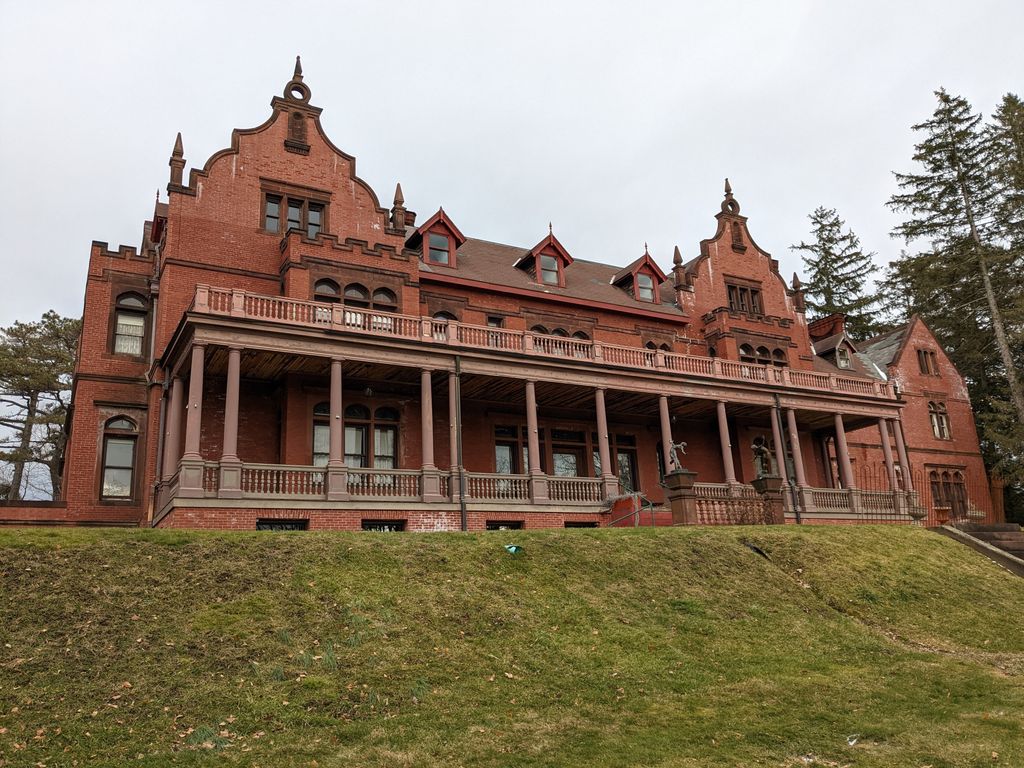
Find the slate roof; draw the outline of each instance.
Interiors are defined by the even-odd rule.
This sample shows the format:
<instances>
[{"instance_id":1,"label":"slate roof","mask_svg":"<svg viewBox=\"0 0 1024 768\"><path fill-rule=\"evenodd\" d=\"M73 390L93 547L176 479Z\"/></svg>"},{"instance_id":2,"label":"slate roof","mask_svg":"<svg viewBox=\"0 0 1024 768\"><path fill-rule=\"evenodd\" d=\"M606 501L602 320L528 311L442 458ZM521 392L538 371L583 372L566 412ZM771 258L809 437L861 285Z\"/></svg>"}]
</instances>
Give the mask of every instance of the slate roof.
<instances>
[{"instance_id":1,"label":"slate roof","mask_svg":"<svg viewBox=\"0 0 1024 768\"><path fill-rule=\"evenodd\" d=\"M579 259L565 268L565 287L537 284L527 272L514 266L521 259L530 253L530 249L506 245L468 237L464 244L456 250L456 268L449 268L420 262L420 271L440 275L448 275L502 287L509 287L536 293L540 296L558 295L589 302L600 302L630 309L639 309L676 318L685 317L675 304L674 288L667 282L658 287L661 304L639 301L628 292L610 283L611 278L620 271L620 267Z\"/></svg>"},{"instance_id":2,"label":"slate roof","mask_svg":"<svg viewBox=\"0 0 1024 768\"><path fill-rule=\"evenodd\" d=\"M885 371L895 358L901 346L909 327L909 323L895 329L888 333L873 338L859 345L861 353L870 359L876 366Z\"/></svg>"},{"instance_id":3,"label":"slate roof","mask_svg":"<svg viewBox=\"0 0 1024 768\"><path fill-rule=\"evenodd\" d=\"M846 336L842 333L838 333L820 340L813 342L814 351L818 355L833 351L838 347L840 343Z\"/></svg>"}]
</instances>

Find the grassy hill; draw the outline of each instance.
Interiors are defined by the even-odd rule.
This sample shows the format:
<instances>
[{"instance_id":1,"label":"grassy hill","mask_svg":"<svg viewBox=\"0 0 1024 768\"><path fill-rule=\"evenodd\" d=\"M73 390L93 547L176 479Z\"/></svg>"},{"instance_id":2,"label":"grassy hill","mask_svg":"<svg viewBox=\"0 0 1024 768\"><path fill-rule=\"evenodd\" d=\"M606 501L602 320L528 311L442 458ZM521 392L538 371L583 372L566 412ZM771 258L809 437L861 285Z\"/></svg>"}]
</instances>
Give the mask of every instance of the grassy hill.
<instances>
[{"instance_id":1,"label":"grassy hill","mask_svg":"<svg viewBox=\"0 0 1024 768\"><path fill-rule=\"evenodd\" d=\"M1024 766L1024 582L960 545L921 530L898 528L580 530L473 534L253 534L103 530L0 530L0 766L563 766ZM524 549L513 557L502 546L513 541ZM771 560L744 546L754 542Z\"/></svg>"}]
</instances>

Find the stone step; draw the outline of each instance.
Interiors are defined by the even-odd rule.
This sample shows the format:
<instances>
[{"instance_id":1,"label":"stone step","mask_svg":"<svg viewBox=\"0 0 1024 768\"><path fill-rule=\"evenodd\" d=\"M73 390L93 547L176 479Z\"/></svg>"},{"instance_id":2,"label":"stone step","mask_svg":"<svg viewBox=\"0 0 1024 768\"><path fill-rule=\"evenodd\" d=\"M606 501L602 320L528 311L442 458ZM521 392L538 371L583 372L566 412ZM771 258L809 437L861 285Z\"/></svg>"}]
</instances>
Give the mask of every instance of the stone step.
<instances>
[{"instance_id":1,"label":"stone step","mask_svg":"<svg viewBox=\"0 0 1024 768\"><path fill-rule=\"evenodd\" d=\"M1019 542L991 542L992 546L1015 555L1020 556L1024 551L1024 541Z\"/></svg>"},{"instance_id":2,"label":"stone step","mask_svg":"<svg viewBox=\"0 0 1024 768\"><path fill-rule=\"evenodd\" d=\"M964 531L981 540L990 542L1009 541L1019 541L1024 542L1024 532L1018 531Z\"/></svg>"},{"instance_id":3,"label":"stone step","mask_svg":"<svg viewBox=\"0 0 1024 768\"><path fill-rule=\"evenodd\" d=\"M958 523L954 527L967 533L984 532L1017 532L1021 531L1021 525L1014 523L993 524L971 523Z\"/></svg>"}]
</instances>

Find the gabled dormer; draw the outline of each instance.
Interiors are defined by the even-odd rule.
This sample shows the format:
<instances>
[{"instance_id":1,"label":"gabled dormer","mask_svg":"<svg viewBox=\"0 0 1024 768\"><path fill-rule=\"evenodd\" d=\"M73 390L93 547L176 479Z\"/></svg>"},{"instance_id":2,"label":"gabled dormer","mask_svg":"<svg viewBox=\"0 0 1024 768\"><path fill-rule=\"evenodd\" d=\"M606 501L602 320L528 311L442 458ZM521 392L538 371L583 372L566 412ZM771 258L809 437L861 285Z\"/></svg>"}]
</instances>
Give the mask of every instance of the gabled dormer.
<instances>
[{"instance_id":1,"label":"gabled dormer","mask_svg":"<svg viewBox=\"0 0 1024 768\"><path fill-rule=\"evenodd\" d=\"M514 264L515 268L525 271L539 284L552 287L566 287L566 268L574 262L572 257L553 234L552 228L549 223L549 234Z\"/></svg>"},{"instance_id":2,"label":"gabled dormer","mask_svg":"<svg viewBox=\"0 0 1024 768\"><path fill-rule=\"evenodd\" d=\"M442 207L410 236L406 246L414 249L422 247L422 262L431 266L453 268L457 266L457 249L467 240Z\"/></svg>"},{"instance_id":3,"label":"gabled dormer","mask_svg":"<svg viewBox=\"0 0 1024 768\"><path fill-rule=\"evenodd\" d=\"M646 242L645 249L642 256L618 272L610 279L610 283L624 290L631 295L638 301L650 303L660 303L660 285L666 281L667 277L650 256Z\"/></svg>"}]
</instances>

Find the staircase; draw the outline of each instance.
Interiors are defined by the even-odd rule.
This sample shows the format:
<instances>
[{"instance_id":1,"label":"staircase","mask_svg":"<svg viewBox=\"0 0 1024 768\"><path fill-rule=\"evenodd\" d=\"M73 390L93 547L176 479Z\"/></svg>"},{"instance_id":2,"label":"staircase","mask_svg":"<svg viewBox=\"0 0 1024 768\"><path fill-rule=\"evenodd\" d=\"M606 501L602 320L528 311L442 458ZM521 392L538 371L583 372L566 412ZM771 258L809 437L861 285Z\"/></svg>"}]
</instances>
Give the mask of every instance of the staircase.
<instances>
[{"instance_id":1,"label":"staircase","mask_svg":"<svg viewBox=\"0 0 1024 768\"><path fill-rule=\"evenodd\" d=\"M1020 576L1024 577L1024 532L1018 524L999 524L959 523L954 526L944 526L933 530L963 543Z\"/></svg>"}]
</instances>

